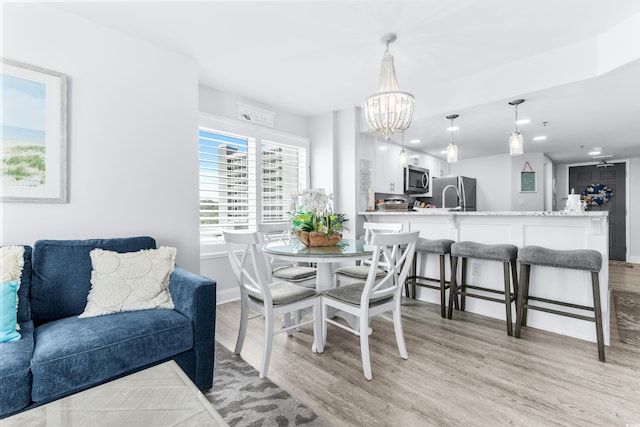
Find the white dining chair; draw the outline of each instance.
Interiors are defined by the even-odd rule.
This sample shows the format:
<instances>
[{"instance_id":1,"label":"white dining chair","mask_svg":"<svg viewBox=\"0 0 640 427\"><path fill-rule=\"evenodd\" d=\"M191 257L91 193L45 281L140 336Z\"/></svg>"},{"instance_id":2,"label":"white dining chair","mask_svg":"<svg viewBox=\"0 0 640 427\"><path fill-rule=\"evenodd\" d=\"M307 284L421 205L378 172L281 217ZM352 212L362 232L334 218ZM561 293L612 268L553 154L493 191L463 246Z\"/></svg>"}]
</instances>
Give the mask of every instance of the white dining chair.
<instances>
[{"instance_id":1,"label":"white dining chair","mask_svg":"<svg viewBox=\"0 0 640 427\"><path fill-rule=\"evenodd\" d=\"M269 267L264 257L259 252L260 241L258 232L237 232L223 231L227 252L232 269L240 287L241 314L240 325L234 353L239 355L242 349L249 319L264 317L265 325L265 338L262 365L259 376L263 378L268 374L273 339L273 335L284 332L291 336L293 330L307 324L313 324L314 338L312 350L322 352L322 346L321 335L320 296L315 290L281 281L270 281ZM312 311L314 319L292 323L290 313L304 309ZM279 315L284 315L284 329L274 330L274 318ZM256 312L254 316L249 316L250 311Z\"/></svg>"},{"instance_id":2,"label":"white dining chair","mask_svg":"<svg viewBox=\"0 0 640 427\"><path fill-rule=\"evenodd\" d=\"M316 267L300 266L287 261L278 260L265 253L266 258L271 267L271 273L274 279L280 280L301 286L311 287L315 287L316 283ZM267 243L279 241L287 243L291 242L291 225L287 222L279 222L277 223L264 223L258 224L257 228L260 233L260 242L261 246Z\"/></svg>"},{"instance_id":3,"label":"white dining chair","mask_svg":"<svg viewBox=\"0 0 640 427\"><path fill-rule=\"evenodd\" d=\"M402 358L407 359L408 355L402 329L401 308L402 288L411 267L419 231L393 234L385 233L378 233L373 235L371 245L375 246L369 269L369 273L365 282L346 285L323 292L322 297L322 335L320 348L324 348L327 337L327 328L329 323L351 332L360 337L361 356L365 379L372 380L369 346L369 330L370 318L392 310L394 328L398 349ZM335 311L329 309L334 309L348 313L357 318L357 330L336 321L332 317ZM383 261L388 264L384 277L377 279L378 265Z\"/></svg>"},{"instance_id":4,"label":"white dining chair","mask_svg":"<svg viewBox=\"0 0 640 427\"><path fill-rule=\"evenodd\" d=\"M362 265L348 266L337 268L334 272L334 287L339 287L341 280L349 282L360 281L366 280L369 273L369 265L370 261L366 260ZM403 227L403 223L387 223L365 222L363 225L364 233L364 240L367 245L371 243L372 236L376 233L398 233L402 231ZM384 277L386 265L383 261L379 266L376 277L380 278Z\"/></svg>"}]
</instances>

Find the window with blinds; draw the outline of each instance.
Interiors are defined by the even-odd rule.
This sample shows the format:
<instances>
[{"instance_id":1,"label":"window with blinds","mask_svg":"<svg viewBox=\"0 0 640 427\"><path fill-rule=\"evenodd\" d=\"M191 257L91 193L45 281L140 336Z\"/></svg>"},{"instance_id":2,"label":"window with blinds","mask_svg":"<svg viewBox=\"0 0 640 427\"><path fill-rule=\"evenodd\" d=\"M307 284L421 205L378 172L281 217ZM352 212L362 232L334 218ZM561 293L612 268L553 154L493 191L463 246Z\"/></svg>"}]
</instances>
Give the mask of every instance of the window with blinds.
<instances>
[{"instance_id":1,"label":"window with blinds","mask_svg":"<svg viewBox=\"0 0 640 427\"><path fill-rule=\"evenodd\" d=\"M258 222L278 222L288 220L292 194L306 188L307 148L289 144L276 138L263 138L259 131L252 135L238 135L210 129L201 128L199 132L200 221L201 242L208 243L222 242L222 230L255 230Z\"/></svg>"}]
</instances>

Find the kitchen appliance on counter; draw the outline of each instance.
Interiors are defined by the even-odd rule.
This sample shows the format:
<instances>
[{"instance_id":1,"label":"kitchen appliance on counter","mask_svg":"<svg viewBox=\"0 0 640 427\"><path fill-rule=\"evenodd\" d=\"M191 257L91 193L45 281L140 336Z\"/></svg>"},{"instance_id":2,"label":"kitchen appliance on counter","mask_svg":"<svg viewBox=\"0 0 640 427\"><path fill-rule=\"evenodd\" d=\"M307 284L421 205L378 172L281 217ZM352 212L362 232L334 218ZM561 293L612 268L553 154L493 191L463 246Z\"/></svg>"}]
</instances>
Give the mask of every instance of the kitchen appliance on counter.
<instances>
[{"instance_id":1,"label":"kitchen appliance on counter","mask_svg":"<svg viewBox=\"0 0 640 427\"><path fill-rule=\"evenodd\" d=\"M425 197L429 197L432 195L431 186L431 179L429 169L427 169L411 165L407 165L404 169L404 192L413 196Z\"/></svg>"},{"instance_id":2,"label":"kitchen appliance on counter","mask_svg":"<svg viewBox=\"0 0 640 427\"><path fill-rule=\"evenodd\" d=\"M461 211L476 211L476 179L462 176L453 176L449 177L434 177L432 183L432 196L430 202L438 208L455 208L459 207Z\"/></svg>"}]
</instances>

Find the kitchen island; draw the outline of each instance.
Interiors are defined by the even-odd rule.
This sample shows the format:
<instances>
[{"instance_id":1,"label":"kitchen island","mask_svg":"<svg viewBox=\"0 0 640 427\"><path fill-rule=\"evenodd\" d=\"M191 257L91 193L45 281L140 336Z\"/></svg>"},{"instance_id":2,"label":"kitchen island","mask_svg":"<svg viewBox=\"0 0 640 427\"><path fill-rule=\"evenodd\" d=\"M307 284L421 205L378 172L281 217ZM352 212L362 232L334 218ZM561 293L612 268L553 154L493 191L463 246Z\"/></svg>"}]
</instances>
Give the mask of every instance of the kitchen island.
<instances>
[{"instance_id":1,"label":"kitchen island","mask_svg":"<svg viewBox=\"0 0 640 427\"><path fill-rule=\"evenodd\" d=\"M561 211L547 212L538 211L532 212L493 211L466 212L437 209L424 209L420 211L392 212L358 212L369 222L402 222L404 231L420 231L420 236L429 239L450 239L456 241L473 241L486 244L512 244L519 247L534 245L560 250L579 249L592 249L601 253L603 261L600 277L600 292L605 345L609 345L610 337L608 271L608 249L609 245L608 212L565 212ZM533 267L529 294L593 307L590 277L590 272L542 267ZM527 326L596 342L595 326L593 322L559 316L540 311L528 310ZM502 266L497 263L474 259L468 259L468 283L481 286L502 288ZM504 320L504 305L467 297L465 310ZM429 256L420 268L419 274L434 277L439 277L437 257ZM417 299L439 304L438 291L417 287ZM451 272L447 267L447 281ZM516 319L514 303L513 319Z\"/></svg>"}]
</instances>

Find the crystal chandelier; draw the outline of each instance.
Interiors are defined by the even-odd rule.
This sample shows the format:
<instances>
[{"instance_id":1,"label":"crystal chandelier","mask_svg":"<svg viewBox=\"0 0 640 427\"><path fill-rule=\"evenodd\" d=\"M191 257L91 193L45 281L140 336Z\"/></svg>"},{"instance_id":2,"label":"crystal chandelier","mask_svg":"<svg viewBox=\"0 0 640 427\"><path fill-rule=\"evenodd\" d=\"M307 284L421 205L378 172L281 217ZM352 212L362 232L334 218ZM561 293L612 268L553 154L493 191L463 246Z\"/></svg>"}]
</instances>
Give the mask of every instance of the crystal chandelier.
<instances>
[{"instance_id":1,"label":"crystal chandelier","mask_svg":"<svg viewBox=\"0 0 640 427\"><path fill-rule=\"evenodd\" d=\"M517 126L518 122L518 113L517 106L522 103L526 100L522 99L518 99L510 102L509 101L509 105L515 106L515 131L511 135L509 139L510 155L514 156L523 154L523 136L518 130Z\"/></svg>"},{"instance_id":2,"label":"crystal chandelier","mask_svg":"<svg viewBox=\"0 0 640 427\"><path fill-rule=\"evenodd\" d=\"M399 91L393 58L389 51L389 44L395 41L397 37L395 33L387 33L380 40L387 45L382 61L377 93L366 98L361 105L365 121L372 131L382 136L388 141L392 134L403 132L410 126L413 114L415 101L414 96L410 93Z\"/></svg>"},{"instance_id":3,"label":"crystal chandelier","mask_svg":"<svg viewBox=\"0 0 640 427\"><path fill-rule=\"evenodd\" d=\"M445 117L451 121L450 131L451 133L451 138L446 150L447 156L447 163L454 163L458 162L458 149L456 145L453 140L453 130L454 132L453 120L460 116L457 114L453 114Z\"/></svg>"}]
</instances>

